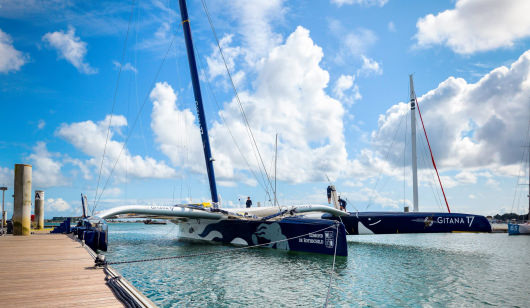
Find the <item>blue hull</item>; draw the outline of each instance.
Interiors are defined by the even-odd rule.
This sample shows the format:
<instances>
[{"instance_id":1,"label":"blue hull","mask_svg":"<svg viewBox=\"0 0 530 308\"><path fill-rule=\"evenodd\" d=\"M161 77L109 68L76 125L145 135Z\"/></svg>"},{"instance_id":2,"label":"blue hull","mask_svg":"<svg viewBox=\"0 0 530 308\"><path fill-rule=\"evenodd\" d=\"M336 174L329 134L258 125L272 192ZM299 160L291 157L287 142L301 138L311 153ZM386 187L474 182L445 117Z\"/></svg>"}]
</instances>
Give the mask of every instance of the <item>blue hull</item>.
<instances>
[{"instance_id":1,"label":"blue hull","mask_svg":"<svg viewBox=\"0 0 530 308\"><path fill-rule=\"evenodd\" d=\"M180 230L179 238L183 239L249 246L259 245L269 248L290 251L307 252L331 255L347 256L347 249L346 232L343 224L331 220L299 218L285 218L277 221L239 220L223 220L219 221L203 219L191 219L187 221L178 223Z\"/></svg>"},{"instance_id":2,"label":"blue hull","mask_svg":"<svg viewBox=\"0 0 530 308\"><path fill-rule=\"evenodd\" d=\"M453 213L419 212L362 212L354 213L350 212L348 216L344 216L339 218L324 214L323 218L342 221L344 225L348 235L369 234L420 233L439 233L462 232L492 232L490 223L485 217L480 215Z\"/></svg>"}]
</instances>

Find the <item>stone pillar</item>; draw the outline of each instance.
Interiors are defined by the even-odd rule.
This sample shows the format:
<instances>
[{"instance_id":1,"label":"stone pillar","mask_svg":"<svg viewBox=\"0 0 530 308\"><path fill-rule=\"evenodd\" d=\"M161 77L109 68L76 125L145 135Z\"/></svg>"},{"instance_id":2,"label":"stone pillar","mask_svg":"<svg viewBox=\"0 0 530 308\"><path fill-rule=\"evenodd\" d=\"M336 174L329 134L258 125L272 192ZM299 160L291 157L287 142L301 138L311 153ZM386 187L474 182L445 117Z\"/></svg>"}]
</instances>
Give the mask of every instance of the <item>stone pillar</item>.
<instances>
[{"instance_id":1,"label":"stone pillar","mask_svg":"<svg viewBox=\"0 0 530 308\"><path fill-rule=\"evenodd\" d=\"M31 194L32 172L32 166L24 164L16 164L15 167L14 192L14 201L13 224L13 235L30 235L31 229Z\"/></svg>"},{"instance_id":2,"label":"stone pillar","mask_svg":"<svg viewBox=\"0 0 530 308\"><path fill-rule=\"evenodd\" d=\"M44 229L44 191L38 190L36 191L35 192L35 217L36 229L40 229L38 230Z\"/></svg>"}]
</instances>

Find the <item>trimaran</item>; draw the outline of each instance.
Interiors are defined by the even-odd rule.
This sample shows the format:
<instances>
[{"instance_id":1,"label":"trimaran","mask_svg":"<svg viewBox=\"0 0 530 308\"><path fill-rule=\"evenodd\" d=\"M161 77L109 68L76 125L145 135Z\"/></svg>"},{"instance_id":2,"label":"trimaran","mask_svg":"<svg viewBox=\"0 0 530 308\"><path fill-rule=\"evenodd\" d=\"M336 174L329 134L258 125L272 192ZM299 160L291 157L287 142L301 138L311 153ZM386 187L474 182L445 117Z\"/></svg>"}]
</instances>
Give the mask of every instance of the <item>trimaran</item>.
<instances>
[{"instance_id":1,"label":"trimaran","mask_svg":"<svg viewBox=\"0 0 530 308\"><path fill-rule=\"evenodd\" d=\"M153 218L164 218L177 223L179 230L179 238L188 240L213 242L246 246L258 246L290 251L309 252L341 256L347 256L346 232L344 226L340 221L320 218L324 213L332 217L348 216L346 212L324 205L281 206L247 209L220 209L218 197L212 155L209 142L207 125L205 117L199 80L197 71L189 19L185 0L179 0L184 35L202 141L212 202L209 207L202 204L181 204L170 206L144 205L128 205L116 207L96 213L96 217L85 218L86 226L102 224L103 219L115 217L120 214L135 214L148 215ZM96 236L92 235L88 237L96 238L94 248L106 249L107 230L102 230L104 237L99 230Z\"/></svg>"},{"instance_id":2,"label":"trimaran","mask_svg":"<svg viewBox=\"0 0 530 308\"><path fill-rule=\"evenodd\" d=\"M136 214L169 220L179 225L179 239L211 242L247 246L258 246L291 251L309 252L342 256L347 256L347 246L346 235L368 234L416 233L463 232L491 232L491 225L484 216L471 214L451 213L446 200L448 212L419 212L418 203L416 152L416 127L415 112L417 101L411 75L410 80L411 129L412 137L413 201L413 212L346 212L339 210L336 193L332 196L334 207L323 205L276 206L234 209L222 209L218 198L213 161L209 140L194 52L189 19L185 0L179 0L184 35L202 141L212 203L208 204L179 204L171 206L147 205L128 205L116 207L100 212L94 217L85 217L83 229L88 229L88 235L94 248L106 250L107 242L107 230L100 227L106 218L111 218L121 214Z\"/></svg>"}]
</instances>

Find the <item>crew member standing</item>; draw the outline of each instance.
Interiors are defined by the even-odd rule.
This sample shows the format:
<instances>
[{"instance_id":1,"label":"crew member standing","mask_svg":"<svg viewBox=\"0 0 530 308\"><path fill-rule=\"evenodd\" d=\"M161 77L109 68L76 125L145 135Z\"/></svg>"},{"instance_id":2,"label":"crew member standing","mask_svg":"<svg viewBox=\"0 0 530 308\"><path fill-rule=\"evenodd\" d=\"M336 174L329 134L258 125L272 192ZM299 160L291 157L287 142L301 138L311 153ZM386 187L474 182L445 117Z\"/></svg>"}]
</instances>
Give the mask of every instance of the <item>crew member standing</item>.
<instances>
[{"instance_id":1,"label":"crew member standing","mask_svg":"<svg viewBox=\"0 0 530 308\"><path fill-rule=\"evenodd\" d=\"M332 187L330 184L327 188L327 192L328 204L332 203L331 202L331 197Z\"/></svg>"},{"instance_id":2,"label":"crew member standing","mask_svg":"<svg viewBox=\"0 0 530 308\"><path fill-rule=\"evenodd\" d=\"M252 206L252 202L250 198L251 197L248 197L246 203L246 208L250 208Z\"/></svg>"},{"instance_id":3,"label":"crew member standing","mask_svg":"<svg viewBox=\"0 0 530 308\"><path fill-rule=\"evenodd\" d=\"M346 211L346 204L348 203L339 196L338 200L340 208L340 210L347 212Z\"/></svg>"}]
</instances>

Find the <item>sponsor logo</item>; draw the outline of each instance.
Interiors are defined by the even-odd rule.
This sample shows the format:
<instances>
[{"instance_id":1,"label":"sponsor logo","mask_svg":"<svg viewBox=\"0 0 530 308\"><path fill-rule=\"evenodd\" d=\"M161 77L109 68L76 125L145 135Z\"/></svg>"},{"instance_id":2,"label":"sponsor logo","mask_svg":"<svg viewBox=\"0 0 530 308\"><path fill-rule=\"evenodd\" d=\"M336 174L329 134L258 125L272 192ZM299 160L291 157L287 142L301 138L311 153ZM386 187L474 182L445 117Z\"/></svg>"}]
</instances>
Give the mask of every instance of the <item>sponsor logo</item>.
<instances>
[{"instance_id":1,"label":"sponsor logo","mask_svg":"<svg viewBox=\"0 0 530 308\"><path fill-rule=\"evenodd\" d=\"M433 222L433 217L426 217L424 220L425 227L428 228L426 227L431 227L433 225L434 221Z\"/></svg>"},{"instance_id":2,"label":"sponsor logo","mask_svg":"<svg viewBox=\"0 0 530 308\"><path fill-rule=\"evenodd\" d=\"M328 248L333 248L335 243L334 240L334 231L326 231L324 232L325 236L325 246Z\"/></svg>"},{"instance_id":3,"label":"sponsor logo","mask_svg":"<svg viewBox=\"0 0 530 308\"><path fill-rule=\"evenodd\" d=\"M442 224L466 224L466 221L468 225L470 228L474 220L474 216L466 216L464 220L464 217L438 217L436 221L437 223Z\"/></svg>"}]
</instances>

